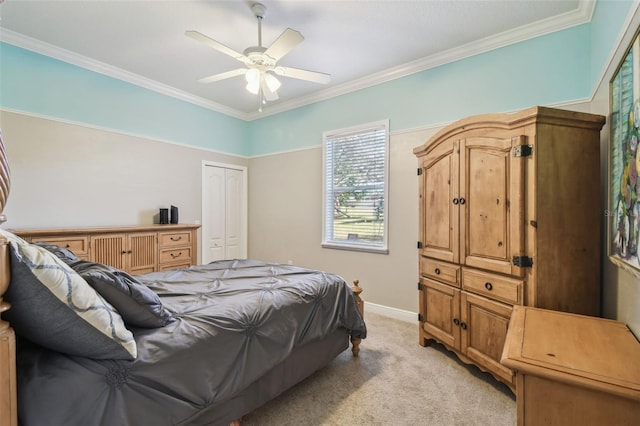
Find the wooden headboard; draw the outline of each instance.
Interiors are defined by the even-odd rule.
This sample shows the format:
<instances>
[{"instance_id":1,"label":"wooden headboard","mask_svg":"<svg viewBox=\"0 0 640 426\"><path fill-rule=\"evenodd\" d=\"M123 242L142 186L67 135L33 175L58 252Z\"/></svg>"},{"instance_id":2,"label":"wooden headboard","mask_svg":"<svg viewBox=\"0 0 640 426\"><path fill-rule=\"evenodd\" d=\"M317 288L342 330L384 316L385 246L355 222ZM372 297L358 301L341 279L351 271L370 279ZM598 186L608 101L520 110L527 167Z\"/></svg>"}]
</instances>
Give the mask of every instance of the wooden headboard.
<instances>
[{"instance_id":1,"label":"wooden headboard","mask_svg":"<svg viewBox=\"0 0 640 426\"><path fill-rule=\"evenodd\" d=\"M3 296L8 288L10 280L8 241L0 236L0 426L17 426L17 399L16 376L15 335L8 322L2 320L1 314L10 308L9 304L3 300ZM3 213L9 193L10 185L10 176L8 162L1 132L0 133L0 225L6 220Z\"/></svg>"}]
</instances>

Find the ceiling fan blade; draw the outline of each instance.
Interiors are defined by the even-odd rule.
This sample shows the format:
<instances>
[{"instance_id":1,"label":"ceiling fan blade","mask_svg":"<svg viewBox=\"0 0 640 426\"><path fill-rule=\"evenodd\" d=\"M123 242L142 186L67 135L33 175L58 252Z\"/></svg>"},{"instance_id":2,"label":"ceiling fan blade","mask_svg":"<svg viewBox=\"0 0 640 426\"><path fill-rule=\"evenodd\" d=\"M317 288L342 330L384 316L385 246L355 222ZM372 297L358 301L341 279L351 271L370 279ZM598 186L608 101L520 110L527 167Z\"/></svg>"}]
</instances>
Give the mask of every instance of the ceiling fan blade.
<instances>
[{"instance_id":1,"label":"ceiling fan blade","mask_svg":"<svg viewBox=\"0 0 640 426\"><path fill-rule=\"evenodd\" d=\"M236 59L243 62L248 59L245 55L230 48L224 45L197 31L185 31L185 35L195 40L202 42L215 49Z\"/></svg>"},{"instance_id":2,"label":"ceiling fan blade","mask_svg":"<svg viewBox=\"0 0 640 426\"><path fill-rule=\"evenodd\" d=\"M209 83L218 81L229 78L246 74L248 70L245 68L241 68L226 72L217 74L199 79L198 81L201 83Z\"/></svg>"},{"instance_id":3,"label":"ceiling fan blade","mask_svg":"<svg viewBox=\"0 0 640 426\"><path fill-rule=\"evenodd\" d=\"M321 84L326 84L330 82L331 78L329 74L289 67L277 66L273 70L277 75L309 81Z\"/></svg>"},{"instance_id":4,"label":"ceiling fan blade","mask_svg":"<svg viewBox=\"0 0 640 426\"><path fill-rule=\"evenodd\" d=\"M288 27L273 43L264 53L277 61L291 51L296 46L304 40L304 38L301 33Z\"/></svg>"}]
</instances>

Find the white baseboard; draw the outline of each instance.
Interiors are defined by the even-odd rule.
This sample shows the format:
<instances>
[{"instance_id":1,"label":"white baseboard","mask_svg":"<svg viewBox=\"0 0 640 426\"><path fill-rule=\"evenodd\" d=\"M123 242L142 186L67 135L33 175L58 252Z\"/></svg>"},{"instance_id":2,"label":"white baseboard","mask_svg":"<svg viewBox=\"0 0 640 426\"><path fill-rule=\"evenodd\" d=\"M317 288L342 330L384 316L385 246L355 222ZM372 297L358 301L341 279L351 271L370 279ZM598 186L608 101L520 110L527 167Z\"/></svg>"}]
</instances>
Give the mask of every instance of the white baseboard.
<instances>
[{"instance_id":1,"label":"white baseboard","mask_svg":"<svg viewBox=\"0 0 640 426\"><path fill-rule=\"evenodd\" d=\"M418 313L377 304L365 301L365 320L366 318L366 313L371 312L403 321L411 323L418 323Z\"/></svg>"}]
</instances>

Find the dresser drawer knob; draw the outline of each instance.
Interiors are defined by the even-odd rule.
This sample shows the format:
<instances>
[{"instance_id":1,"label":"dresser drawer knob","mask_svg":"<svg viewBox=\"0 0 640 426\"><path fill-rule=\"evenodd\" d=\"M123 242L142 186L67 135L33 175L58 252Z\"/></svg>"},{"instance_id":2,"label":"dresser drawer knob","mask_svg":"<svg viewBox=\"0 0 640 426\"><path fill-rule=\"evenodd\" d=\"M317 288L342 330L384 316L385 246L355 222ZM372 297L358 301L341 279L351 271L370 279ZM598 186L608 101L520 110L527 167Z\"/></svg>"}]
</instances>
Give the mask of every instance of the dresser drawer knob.
<instances>
[{"instance_id":1,"label":"dresser drawer knob","mask_svg":"<svg viewBox=\"0 0 640 426\"><path fill-rule=\"evenodd\" d=\"M485 284L485 288L490 291L492 290L493 286L492 286L491 282L486 282Z\"/></svg>"},{"instance_id":2,"label":"dresser drawer knob","mask_svg":"<svg viewBox=\"0 0 640 426\"><path fill-rule=\"evenodd\" d=\"M434 272L435 272L436 275L440 275L441 272L439 268L435 268Z\"/></svg>"},{"instance_id":3,"label":"dresser drawer knob","mask_svg":"<svg viewBox=\"0 0 640 426\"><path fill-rule=\"evenodd\" d=\"M182 252L180 252L176 254L172 253L170 253L171 257L175 259L176 258L180 257L182 254Z\"/></svg>"},{"instance_id":4,"label":"dresser drawer knob","mask_svg":"<svg viewBox=\"0 0 640 426\"><path fill-rule=\"evenodd\" d=\"M183 238L180 236L176 237L170 237L171 241L179 241Z\"/></svg>"}]
</instances>

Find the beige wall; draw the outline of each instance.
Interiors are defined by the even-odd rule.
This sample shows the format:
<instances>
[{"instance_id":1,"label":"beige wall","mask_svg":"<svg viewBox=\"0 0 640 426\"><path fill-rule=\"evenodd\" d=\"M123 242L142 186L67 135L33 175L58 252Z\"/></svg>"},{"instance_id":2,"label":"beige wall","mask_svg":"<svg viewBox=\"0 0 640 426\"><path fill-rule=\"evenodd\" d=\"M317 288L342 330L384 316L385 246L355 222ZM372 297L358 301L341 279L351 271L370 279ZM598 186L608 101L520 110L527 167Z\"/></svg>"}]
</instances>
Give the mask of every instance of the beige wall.
<instances>
[{"instance_id":1,"label":"beige wall","mask_svg":"<svg viewBox=\"0 0 640 426\"><path fill-rule=\"evenodd\" d=\"M418 190L417 161L412 152L413 148L422 144L438 129L433 128L391 134L390 146L389 219L389 255L321 248L322 218L322 151L321 147L274 155L252 158L249 164L249 257L279 262L293 261L296 265L335 272L350 282L358 278L364 290L363 296L367 302L410 312L417 312L417 243L418 211L417 196Z\"/></svg>"},{"instance_id":2,"label":"beige wall","mask_svg":"<svg viewBox=\"0 0 640 426\"><path fill-rule=\"evenodd\" d=\"M4 228L34 228L154 224L159 208L174 205L179 208L179 218L181 223L194 223L201 220L201 172L203 160L247 166L248 159L103 130L15 113L4 111L0 114L0 123L12 173L12 187L5 212L8 218Z\"/></svg>"}]
</instances>

